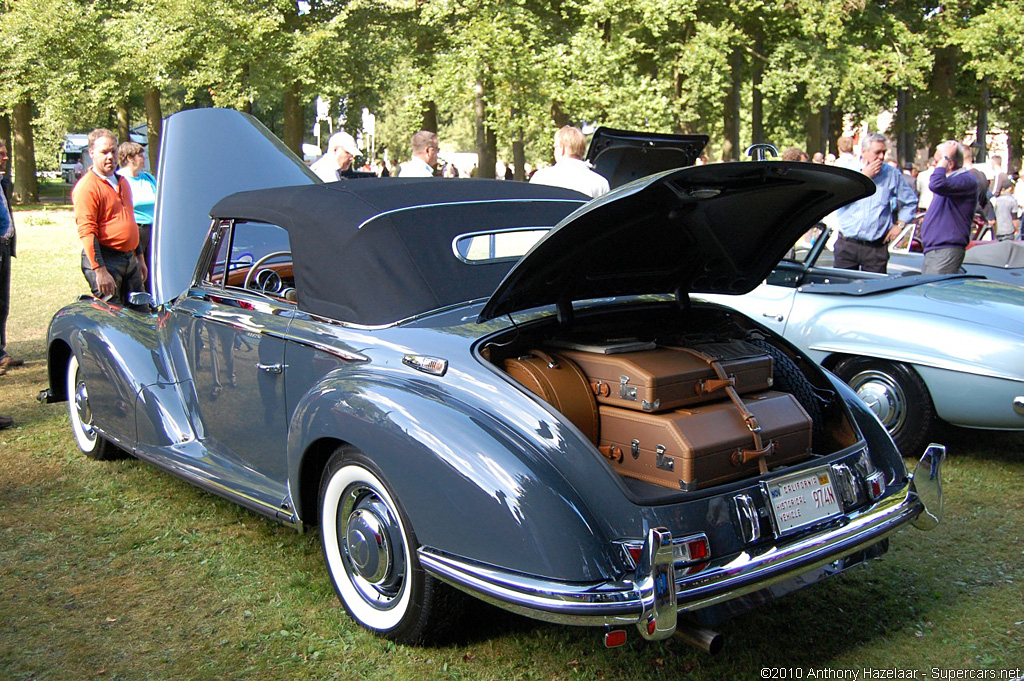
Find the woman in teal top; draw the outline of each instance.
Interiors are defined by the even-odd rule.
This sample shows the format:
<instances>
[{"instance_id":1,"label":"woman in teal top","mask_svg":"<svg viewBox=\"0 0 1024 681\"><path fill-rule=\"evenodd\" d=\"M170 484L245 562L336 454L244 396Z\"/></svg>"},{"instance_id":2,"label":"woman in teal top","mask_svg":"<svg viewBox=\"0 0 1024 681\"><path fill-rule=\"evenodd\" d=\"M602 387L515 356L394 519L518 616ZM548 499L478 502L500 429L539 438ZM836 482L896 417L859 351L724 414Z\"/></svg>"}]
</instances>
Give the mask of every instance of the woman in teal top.
<instances>
[{"instance_id":1,"label":"woman in teal top","mask_svg":"<svg viewBox=\"0 0 1024 681\"><path fill-rule=\"evenodd\" d=\"M128 141L119 145L118 154L120 166L118 173L127 180L131 188L135 219L139 227L140 241L148 271L151 272L151 238L156 196L156 180L150 173L143 171L146 161L142 146L136 142Z\"/></svg>"}]
</instances>

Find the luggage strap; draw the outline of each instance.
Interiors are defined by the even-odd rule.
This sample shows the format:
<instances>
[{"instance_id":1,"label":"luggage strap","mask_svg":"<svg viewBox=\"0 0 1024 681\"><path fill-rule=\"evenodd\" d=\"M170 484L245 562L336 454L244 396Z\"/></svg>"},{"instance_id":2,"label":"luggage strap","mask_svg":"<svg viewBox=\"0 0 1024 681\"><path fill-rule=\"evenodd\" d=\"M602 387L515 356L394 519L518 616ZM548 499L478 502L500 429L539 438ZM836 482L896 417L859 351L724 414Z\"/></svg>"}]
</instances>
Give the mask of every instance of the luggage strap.
<instances>
[{"instance_id":1,"label":"luggage strap","mask_svg":"<svg viewBox=\"0 0 1024 681\"><path fill-rule=\"evenodd\" d=\"M727 374L722 365L720 359L691 348L682 347L678 349L706 361L718 378L700 380L695 387L696 394L705 394L720 390L724 390L740 414L742 419L752 436L754 449L738 449L732 456L732 465L739 466L753 460L758 460L759 470L761 474L767 473L766 457L773 453L775 446L771 441L766 445L762 442L761 433L761 428L756 418L745 405L735 388L735 377Z\"/></svg>"}]
</instances>

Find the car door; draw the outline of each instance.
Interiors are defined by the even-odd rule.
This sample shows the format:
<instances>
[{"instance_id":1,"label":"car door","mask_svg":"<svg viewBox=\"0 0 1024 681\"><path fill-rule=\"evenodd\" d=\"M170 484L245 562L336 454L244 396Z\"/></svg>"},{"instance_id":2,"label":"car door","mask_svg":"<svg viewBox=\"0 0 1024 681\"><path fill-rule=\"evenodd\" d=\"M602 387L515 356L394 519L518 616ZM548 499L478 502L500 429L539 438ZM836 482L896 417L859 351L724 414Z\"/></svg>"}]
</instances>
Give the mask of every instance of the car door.
<instances>
[{"instance_id":1,"label":"car door","mask_svg":"<svg viewBox=\"0 0 1024 681\"><path fill-rule=\"evenodd\" d=\"M285 337L296 306L288 299L291 281L287 232L278 226L249 222L221 221L211 238L217 242L210 265L198 276L196 283L174 303L171 324L182 345L187 376L182 376L182 390L191 404L193 425L200 445L200 456L190 461L210 482L260 506L278 509L287 498L287 459L286 448L288 417L284 399Z\"/></svg>"}]
</instances>

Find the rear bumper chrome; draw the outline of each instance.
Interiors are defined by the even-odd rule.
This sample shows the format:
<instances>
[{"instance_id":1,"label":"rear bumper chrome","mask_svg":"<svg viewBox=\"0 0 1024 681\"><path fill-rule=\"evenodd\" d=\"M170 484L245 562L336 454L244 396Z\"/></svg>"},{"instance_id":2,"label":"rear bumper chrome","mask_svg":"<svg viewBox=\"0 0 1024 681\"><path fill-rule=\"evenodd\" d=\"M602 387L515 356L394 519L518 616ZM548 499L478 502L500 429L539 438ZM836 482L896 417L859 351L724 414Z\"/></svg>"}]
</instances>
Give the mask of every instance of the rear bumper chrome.
<instances>
[{"instance_id":1,"label":"rear bumper chrome","mask_svg":"<svg viewBox=\"0 0 1024 681\"><path fill-rule=\"evenodd\" d=\"M671 562L671 533L661 529L651 530L636 574L620 581L577 584L534 578L485 566L422 547L417 555L424 569L441 580L497 606L535 619L578 626L622 626L635 623L646 639L663 639L673 634L677 612L697 611L812 572L823 577L842 570L842 558L874 545L906 523L912 522L925 511L925 503L910 481L903 488L859 512L848 514L839 524L785 544L738 555L725 564L715 565L695 575L677 576ZM942 456L926 453L925 457L937 482ZM836 571L818 569L835 564ZM930 508L936 500L927 499ZM937 499L941 508L941 490Z\"/></svg>"}]
</instances>

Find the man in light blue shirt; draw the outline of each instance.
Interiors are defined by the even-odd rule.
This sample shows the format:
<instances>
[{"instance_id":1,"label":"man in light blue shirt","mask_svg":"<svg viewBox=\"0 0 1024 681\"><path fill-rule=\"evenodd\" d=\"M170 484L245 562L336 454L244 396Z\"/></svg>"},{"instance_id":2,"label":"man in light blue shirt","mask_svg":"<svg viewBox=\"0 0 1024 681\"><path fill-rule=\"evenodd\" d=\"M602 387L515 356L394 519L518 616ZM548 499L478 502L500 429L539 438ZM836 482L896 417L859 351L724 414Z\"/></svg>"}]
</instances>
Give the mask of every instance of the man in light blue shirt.
<instances>
[{"instance_id":1,"label":"man in light blue shirt","mask_svg":"<svg viewBox=\"0 0 1024 681\"><path fill-rule=\"evenodd\" d=\"M878 133L870 133L861 140L861 171L875 183L875 191L872 195L843 207L837 212L839 236L835 244L835 267L846 269L885 273L888 260L887 244L898 235L905 223L913 218L917 205L917 197L913 190L903 179L900 171L884 162L887 149L887 137ZM898 206L897 221L893 223L893 202Z\"/></svg>"}]
</instances>

